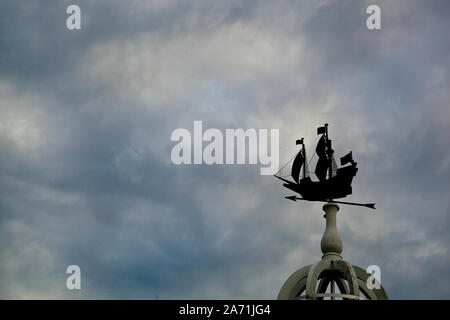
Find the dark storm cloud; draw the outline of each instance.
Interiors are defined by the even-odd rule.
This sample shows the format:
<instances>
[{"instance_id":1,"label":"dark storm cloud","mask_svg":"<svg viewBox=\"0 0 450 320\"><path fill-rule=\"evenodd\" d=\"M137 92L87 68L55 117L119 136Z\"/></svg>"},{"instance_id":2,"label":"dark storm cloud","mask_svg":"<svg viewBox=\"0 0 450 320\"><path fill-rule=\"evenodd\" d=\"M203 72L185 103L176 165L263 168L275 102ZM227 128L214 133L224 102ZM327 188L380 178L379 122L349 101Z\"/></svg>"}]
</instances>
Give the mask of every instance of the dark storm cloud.
<instances>
[{"instance_id":1,"label":"dark storm cloud","mask_svg":"<svg viewBox=\"0 0 450 320\"><path fill-rule=\"evenodd\" d=\"M0 21L0 132L1 298L274 298L287 276L301 265L311 264L320 257L319 241L324 228L318 204L290 204L281 199L287 193L270 177L260 176L257 166L174 166L170 160L172 129L183 127L192 130L192 120L203 120L205 128L281 128L281 160L288 159L293 152L292 141L304 134L310 156L316 137L312 135L316 127L329 121L337 153L342 154L352 147L360 169L355 180L353 201L377 201L377 213L373 216L355 208L341 208L339 224L344 243L344 258L357 265L380 264L383 280L391 298L449 298L447 269L450 264L448 250L450 158L449 150L448 41L446 35L449 25L445 14L450 8L442 2L381 2L383 30L370 32L365 26L365 9L369 3L349 1L298 2L292 1L253 3L240 1L216 3L206 1L152 2L79 2L82 12L82 30L69 32L65 27L67 2L3 2ZM75 293L65 289L65 268L71 263L81 266L83 290Z\"/></svg>"}]
</instances>

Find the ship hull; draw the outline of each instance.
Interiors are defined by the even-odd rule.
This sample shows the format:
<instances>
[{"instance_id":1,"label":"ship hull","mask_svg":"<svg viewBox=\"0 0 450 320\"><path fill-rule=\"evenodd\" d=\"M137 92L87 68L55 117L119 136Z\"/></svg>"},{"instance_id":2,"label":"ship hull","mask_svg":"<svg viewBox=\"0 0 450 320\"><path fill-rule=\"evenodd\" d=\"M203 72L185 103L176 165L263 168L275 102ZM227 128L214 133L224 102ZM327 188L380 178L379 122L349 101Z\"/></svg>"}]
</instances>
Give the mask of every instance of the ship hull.
<instances>
[{"instance_id":1,"label":"ship hull","mask_svg":"<svg viewBox=\"0 0 450 320\"><path fill-rule=\"evenodd\" d=\"M351 186L352 180L358 170L355 164L337 169L336 175L331 178L321 182L317 182L313 181L308 177L300 180L298 184L283 179L286 183L282 184L287 188L300 194L304 199L311 200L319 200L326 201L334 199L343 198L352 193L352 188Z\"/></svg>"}]
</instances>

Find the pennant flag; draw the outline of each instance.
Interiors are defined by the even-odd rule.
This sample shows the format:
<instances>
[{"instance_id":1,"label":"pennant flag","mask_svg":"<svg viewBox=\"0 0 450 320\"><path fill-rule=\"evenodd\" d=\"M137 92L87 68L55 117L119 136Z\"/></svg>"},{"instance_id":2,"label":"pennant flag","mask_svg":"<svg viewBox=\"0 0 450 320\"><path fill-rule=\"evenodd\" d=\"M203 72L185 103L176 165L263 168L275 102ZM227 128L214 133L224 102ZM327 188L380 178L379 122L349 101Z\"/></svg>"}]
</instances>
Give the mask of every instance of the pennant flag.
<instances>
[{"instance_id":1,"label":"pennant flag","mask_svg":"<svg viewBox=\"0 0 450 320\"><path fill-rule=\"evenodd\" d=\"M351 150L348 154L342 157L341 156L340 162L341 160L341 165L344 165L348 163L353 161L352 154Z\"/></svg>"},{"instance_id":2,"label":"pennant flag","mask_svg":"<svg viewBox=\"0 0 450 320\"><path fill-rule=\"evenodd\" d=\"M325 132L325 127L321 127L317 128L317 134L319 135L320 134L324 134Z\"/></svg>"}]
</instances>

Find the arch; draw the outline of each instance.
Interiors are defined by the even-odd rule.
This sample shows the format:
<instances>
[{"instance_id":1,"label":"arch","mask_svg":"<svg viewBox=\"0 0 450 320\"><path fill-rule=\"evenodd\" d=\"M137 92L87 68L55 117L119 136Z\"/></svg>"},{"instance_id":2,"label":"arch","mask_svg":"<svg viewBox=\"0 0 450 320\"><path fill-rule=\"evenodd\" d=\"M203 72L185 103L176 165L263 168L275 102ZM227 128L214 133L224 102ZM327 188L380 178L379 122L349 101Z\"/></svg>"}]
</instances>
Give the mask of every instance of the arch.
<instances>
[{"instance_id":1,"label":"arch","mask_svg":"<svg viewBox=\"0 0 450 320\"><path fill-rule=\"evenodd\" d=\"M365 270L357 266L352 265L344 260L331 261L325 260L320 260L314 264L303 267L294 272L285 282L282 287L278 296L278 300L311 299L321 299L332 296L326 290L331 280L335 280L341 294L335 294L336 297L340 297L344 299L359 299L361 294L367 299L374 300L380 300L389 299L383 287L379 289L369 289L367 285L367 280L370 276Z\"/></svg>"},{"instance_id":2,"label":"arch","mask_svg":"<svg viewBox=\"0 0 450 320\"><path fill-rule=\"evenodd\" d=\"M322 273L324 271L331 268L331 264L330 261L324 260L320 260L311 267L308 273L308 277L307 278L305 294L307 299L310 298L314 299L316 294L316 287L317 281Z\"/></svg>"},{"instance_id":3,"label":"arch","mask_svg":"<svg viewBox=\"0 0 450 320\"><path fill-rule=\"evenodd\" d=\"M343 278L348 281L348 286L349 294L357 296L359 296L360 292L359 291L358 279L355 271L352 265L349 263L343 260L339 260L332 263L332 266L334 270L338 270L343 274Z\"/></svg>"},{"instance_id":4,"label":"arch","mask_svg":"<svg viewBox=\"0 0 450 320\"><path fill-rule=\"evenodd\" d=\"M286 280L281 289L278 296L277 300L289 300L294 299L301 294L305 290L306 284L306 279L311 265L308 265L299 269L295 272Z\"/></svg>"}]
</instances>

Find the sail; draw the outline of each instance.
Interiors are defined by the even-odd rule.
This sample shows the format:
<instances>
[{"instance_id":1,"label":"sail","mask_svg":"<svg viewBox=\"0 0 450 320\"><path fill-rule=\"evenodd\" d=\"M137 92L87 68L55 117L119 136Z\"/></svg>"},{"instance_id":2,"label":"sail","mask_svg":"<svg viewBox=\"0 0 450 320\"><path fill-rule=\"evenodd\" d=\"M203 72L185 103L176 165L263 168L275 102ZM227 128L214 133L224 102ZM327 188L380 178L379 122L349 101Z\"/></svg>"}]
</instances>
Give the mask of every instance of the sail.
<instances>
[{"instance_id":1,"label":"sail","mask_svg":"<svg viewBox=\"0 0 450 320\"><path fill-rule=\"evenodd\" d=\"M322 136L319 140L319 141L316 147L316 152L319 157L319 158L324 157L326 157L326 154L325 150L326 146L326 141L324 136Z\"/></svg>"},{"instance_id":2,"label":"sail","mask_svg":"<svg viewBox=\"0 0 450 320\"><path fill-rule=\"evenodd\" d=\"M316 152L319 157L318 161L316 166L315 173L319 181L325 181L328 168L329 164L329 162L328 158L326 154L326 141L324 136L322 136L319 140L319 141L316 148Z\"/></svg>"},{"instance_id":3,"label":"sail","mask_svg":"<svg viewBox=\"0 0 450 320\"><path fill-rule=\"evenodd\" d=\"M305 159L301 150L296 156L292 166L291 175L293 178L295 182L299 183L299 177L300 171Z\"/></svg>"},{"instance_id":4,"label":"sail","mask_svg":"<svg viewBox=\"0 0 450 320\"><path fill-rule=\"evenodd\" d=\"M318 161L316 166L315 173L317 177L321 182L326 180L326 176L328 168L329 162L327 158L325 157L320 157Z\"/></svg>"}]
</instances>

